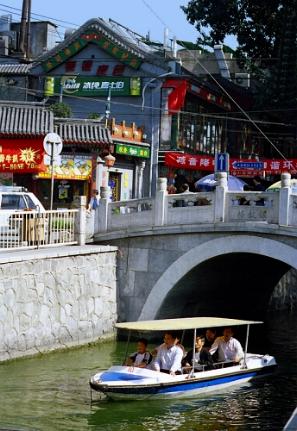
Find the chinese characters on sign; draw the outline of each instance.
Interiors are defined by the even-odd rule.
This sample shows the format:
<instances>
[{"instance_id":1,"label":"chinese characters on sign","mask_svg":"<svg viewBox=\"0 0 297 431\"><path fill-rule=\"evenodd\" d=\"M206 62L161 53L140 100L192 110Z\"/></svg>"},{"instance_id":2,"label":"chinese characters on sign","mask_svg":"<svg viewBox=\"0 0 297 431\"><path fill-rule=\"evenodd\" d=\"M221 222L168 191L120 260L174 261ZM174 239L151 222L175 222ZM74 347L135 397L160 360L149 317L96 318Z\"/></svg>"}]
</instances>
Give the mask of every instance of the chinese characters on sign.
<instances>
[{"instance_id":1,"label":"chinese characters on sign","mask_svg":"<svg viewBox=\"0 0 297 431\"><path fill-rule=\"evenodd\" d=\"M134 145L116 144L116 153L119 154L130 156L145 158L149 158L150 156L150 149L145 147L145 148L133 146Z\"/></svg>"},{"instance_id":2,"label":"chinese characters on sign","mask_svg":"<svg viewBox=\"0 0 297 431\"><path fill-rule=\"evenodd\" d=\"M283 172L297 173L297 159L285 160L271 160L267 159L259 161L255 160L234 159L230 159L230 173L234 175L243 176L253 176L261 174L264 171L270 174L279 174ZM165 153L165 165L174 168L179 168L189 170L214 171L214 157L205 155L194 155L171 152Z\"/></svg>"},{"instance_id":3,"label":"chinese characters on sign","mask_svg":"<svg viewBox=\"0 0 297 431\"><path fill-rule=\"evenodd\" d=\"M60 94L61 86L64 94L73 94L77 96L84 96L88 97L97 96L106 96L110 88L112 96L141 96L141 78L137 77L98 77L90 76L92 77L72 76L63 76L62 78L52 77L47 77L45 81L44 92L46 95L50 95L48 91L51 91L55 94Z\"/></svg>"},{"instance_id":4,"label":"chinese characters on sign","mask_svg":"<svg viewBox=\"0 0 297 431\"><path fill-rule=\"evenodd\" d=\"M0 172L29 173L33 173L38 172L44 169L43 160L43 156L44 152L41 139L24 139L20 140L14 139L0 139Z\"/></svg>"},{"instance_id":5,"label":"chinese characters on sign","mask_svg":"<svg viewBox=\"0 0 297 431\"><path fill-rule=\"evenodd\" d=\"M61 155L61 162L60 166L54 164L54 178L62 180L62 179L73 180L89 180L91 176L92 168L92 162L91 158L87 156L77 155L76 156L70 155ZM51 178L51 171L49 165L44 172L39 173L38 177L47 179Z\"/></svg>"}]
</instances>

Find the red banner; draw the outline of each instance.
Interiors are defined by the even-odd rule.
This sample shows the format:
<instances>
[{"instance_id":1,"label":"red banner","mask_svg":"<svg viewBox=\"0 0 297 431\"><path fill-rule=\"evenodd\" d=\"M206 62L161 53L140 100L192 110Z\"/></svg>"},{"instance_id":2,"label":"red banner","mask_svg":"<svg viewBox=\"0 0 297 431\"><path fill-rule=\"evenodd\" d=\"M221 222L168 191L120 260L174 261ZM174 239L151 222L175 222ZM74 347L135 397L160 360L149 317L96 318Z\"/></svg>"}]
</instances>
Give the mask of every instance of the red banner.
<instances>
[{"instance_id":1,"label":"red banner","mask_svg":"<svg viewBox=\"0 0 297 431\"><path fill-rule=\"evenodd\" d=\"M297 173L297 159L284 160L280 159L275 160L269 159L262 159L260 162L263 163L263 168L259 169L253 167L242 169L240 166L246 163L252 165L253 163L258 164L259 160L244 159L230 159L230 173L239 176L254 176L259 174L264 171L270 174L279 174L283 172ZM206 155L193 155L174 152L165 153L165 165L173 168L189 170L195 170L213 172L214 170L214 157ZM238 168L236 167L237 163L239 166Z\"/></svg>"},{"instance_id":2,"label":"red banner","mask_svg":"<svg viewBox=\"0 0 297 431\"><path fill-rule=\"evenodd\" d=\"M173 89L169 95L168 96L168 104L169 114L173 114L178 111L183 107L187 90L187 85L188 85L186 80L181 80L169 79L164 83L163 87L172 87Z\"/></svg>"},{"instance_id":3,"label":"red banner","mask_svg":"<svg viewBox=\"0 0 297 431\"><path fill-rule=\"evenodd\" d=\"M26 138L20 139L6 139L0 138L0 172L23 173L35 173L43 171L45 168L43 162L44 151L43 146L43 138L34 138L30 139Z\"/></svg>"}]
</instances>

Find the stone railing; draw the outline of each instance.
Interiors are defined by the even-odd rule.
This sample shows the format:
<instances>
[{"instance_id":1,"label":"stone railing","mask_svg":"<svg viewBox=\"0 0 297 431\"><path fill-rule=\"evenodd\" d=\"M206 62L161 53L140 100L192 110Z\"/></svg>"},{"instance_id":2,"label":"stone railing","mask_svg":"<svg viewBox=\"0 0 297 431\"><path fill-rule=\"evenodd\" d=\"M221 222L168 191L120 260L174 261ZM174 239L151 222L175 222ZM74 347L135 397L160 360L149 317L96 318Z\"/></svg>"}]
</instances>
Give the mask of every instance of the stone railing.
<instances>
[{"instance_id":1,"label":"stone railing","mask_svg":"<svg viewBox=\"0 0 297 431\"><path fill-rule=\"evenodd\" d=\"M282 174L282 185L279 191L263 192L243 192L228 191L226 172L217 173L217 185L214 192L185 193L174 195L167 195L167 178L158 178L158 187L155 198L134 199L127 201L109 202L109 193L108 188L103 188L100 204L95 216L95 234L129 228L144 226L151 227L156 226L211 223L228 222L258 222L288 226L297 226L297 194L293 194L290 185L290 174L286 173Z\"/></svg>"}]
</instances>

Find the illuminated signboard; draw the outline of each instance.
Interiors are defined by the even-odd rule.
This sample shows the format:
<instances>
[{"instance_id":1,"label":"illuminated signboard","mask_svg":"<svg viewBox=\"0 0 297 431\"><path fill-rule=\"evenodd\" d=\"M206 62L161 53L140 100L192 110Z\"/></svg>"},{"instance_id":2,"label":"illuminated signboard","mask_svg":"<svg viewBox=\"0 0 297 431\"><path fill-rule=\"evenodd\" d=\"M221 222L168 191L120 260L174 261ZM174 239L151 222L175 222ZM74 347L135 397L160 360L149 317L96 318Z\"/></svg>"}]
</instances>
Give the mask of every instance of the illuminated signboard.
<instances>
[{"instance_id":1,"label":"illuminated signboard","mask_svg":"<svg viewBox=\"0 0 297 431\"><path fill-rule=\"evenodd\" d=\"M150 156L150 149L145 147L145 148L135 146L131 145L121 144L116 144L116 153L128 156L144 158L149 158Z\"/></svg>"},{"instance_id":2,"label":"illuminated signboard","mask_svg":"<svg viewBox=\"0 0 297 431\"><path fill-rule=\"evenodd\" d=\"M101 96L106 97L110 88L111 96L141 96L141 79L138 77L93 77L71 76L64 76L60 78L54 77L46 77L44 88L44 92L46 96L51 96L60 94L62 86L63 94L84 97L99 97Z\"/></svg>"}]
</instances>

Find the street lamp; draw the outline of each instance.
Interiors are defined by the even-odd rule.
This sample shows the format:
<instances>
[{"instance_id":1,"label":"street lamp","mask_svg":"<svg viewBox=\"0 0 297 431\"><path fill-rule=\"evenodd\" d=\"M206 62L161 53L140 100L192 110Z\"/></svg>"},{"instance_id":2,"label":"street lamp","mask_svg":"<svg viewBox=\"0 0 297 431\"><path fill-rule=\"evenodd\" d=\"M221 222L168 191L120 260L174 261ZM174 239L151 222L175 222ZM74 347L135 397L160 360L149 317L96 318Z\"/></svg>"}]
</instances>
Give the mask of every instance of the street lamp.
<instances>
[{"instance_id":1,"label":"street lamp","mask_svg":"<svg viewBox=\"0 0 297 431\"><path fill-rule=\"evenodd\" d=\"M163 77L171 75L175 75L175 73L171 71L159 75L155 77L154 77L147 82L143 87L142 92L142 102L141 109L143 112L144 108L144 99L146 88L147 88L149 84L158 79Z\"/></svg>"}]
</instances>

